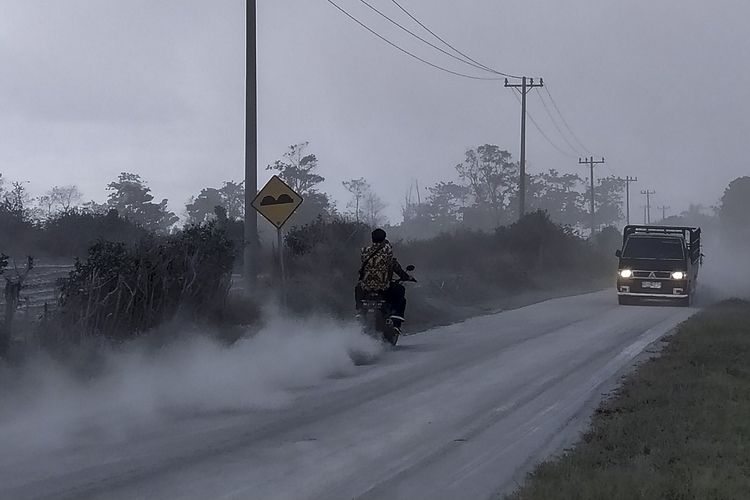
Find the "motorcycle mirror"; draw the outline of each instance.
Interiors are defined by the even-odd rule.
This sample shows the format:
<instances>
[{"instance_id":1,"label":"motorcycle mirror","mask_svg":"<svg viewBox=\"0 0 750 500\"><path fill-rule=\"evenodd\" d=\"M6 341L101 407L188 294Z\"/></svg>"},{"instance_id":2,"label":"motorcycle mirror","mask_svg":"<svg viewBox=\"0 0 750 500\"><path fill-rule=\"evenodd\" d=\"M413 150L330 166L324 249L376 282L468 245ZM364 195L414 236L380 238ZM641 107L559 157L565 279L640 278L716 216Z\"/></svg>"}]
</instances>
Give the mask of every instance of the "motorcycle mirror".
<instances>
[{"instance_id":1,"label":"motorcycle mirror","mask_svg":"<svg viewBox=\"0 0 750 500\"><path fill-rule=\"evenodd\" d=\"M415 270L415 266L413 265L409 265L406 267L406 271L408 272L412 272L411 271Z\"/></svg>"}]
</instances>

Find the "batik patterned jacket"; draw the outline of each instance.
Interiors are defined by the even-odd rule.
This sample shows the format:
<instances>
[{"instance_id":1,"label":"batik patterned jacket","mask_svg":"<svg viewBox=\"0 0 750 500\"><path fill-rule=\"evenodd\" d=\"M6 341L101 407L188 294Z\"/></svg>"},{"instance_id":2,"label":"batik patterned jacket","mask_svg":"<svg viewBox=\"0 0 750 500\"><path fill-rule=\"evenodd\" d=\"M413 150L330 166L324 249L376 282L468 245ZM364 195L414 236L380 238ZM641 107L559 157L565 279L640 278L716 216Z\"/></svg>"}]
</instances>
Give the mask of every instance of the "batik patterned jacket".
<instances>
[{"instance_id":1,"label":"batik patterned jacket","mask_svg":"<svg viewBox=\"0 0 750 500\"><path fill-rule=\"evenodd\" d=\"M363 275L360 281L363 290L368 291L383 291L388 289L394 272L404 279L408 279L409 275L403 270L394 256L391 244L386 240L385 242L373 244L367 247L363 248L361 255L361 262L365 263Z\"/></svg>"}]
</instances>

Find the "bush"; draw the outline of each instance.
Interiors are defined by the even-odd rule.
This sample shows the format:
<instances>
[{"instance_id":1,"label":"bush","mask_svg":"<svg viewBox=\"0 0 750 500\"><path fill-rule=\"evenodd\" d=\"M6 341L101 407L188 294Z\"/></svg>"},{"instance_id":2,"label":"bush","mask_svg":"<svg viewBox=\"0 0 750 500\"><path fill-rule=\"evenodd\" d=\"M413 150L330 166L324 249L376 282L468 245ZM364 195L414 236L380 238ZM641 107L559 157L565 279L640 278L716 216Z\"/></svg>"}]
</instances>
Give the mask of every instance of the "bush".
<instances>
[{"instance_id":1,"label":"bush","mask_svg":"<svg viewBox=\"0 0 750 500\"><path fill-rule=\"evenodd\" d=\"M72 257L84 257L91 246L99 240L123 243L131 245L148 235L147 231L125 218L120 216L116 210L111 210L106 214L100 214L75 208L55 215L45 221L39 234L37 246L41 254L49 256Z\"/></svg>"},{"instance_id":2,"label":"bush","mask_svg":"<svg viewBox=\"0 0 750 500\"><path fill-rule=\"evenodd\" d=\"M92 246L85 262L77 260L69 278L62 280L60 306L57 312L63 331L79 336L102 336L120 340L139 334L179 315L194 321L220 318L224 310L231 282L234 248L224 231L213 223L199 226L192 226L175 235L163 236L148 235L132 247L119 242L100 241Z\"/></svg>"},{"instance_id":3,"label":"bush","mask_svg":"<svg viewBox=\"0 0 750 500\"><path fill-rule=\"evenodd\" d=\"M116 210L111 210L106 214L96 213L86 209L75 208L58 213L43 221L33 220L23 212L9 210L0 203L0 241L3 246L2 251L14 256L32 254L38 257L85 257L90 246L99 240L133 244L146 236L148 232L127 219L120 216Z\"/></svg>"},{"instance_id":4,"label":"bush","mask_svg":"<svg viewBox=\"0 0 750 500\"><path fill-rule=\"evenodd\" d=\"M431 239L405 242L393 241L397 257L402 265L415 264L420 282L419 298L434 297L458 305L478 305L500 295L511 294L531 289L578 288L589 286L607 277L614 260L613 251L601 252L600 246L580 238L569 228L554 224L545 212L534 212L512 225L499 228L493 233L465 229L439 235ZM369 228L365 225L341 221L326 222L320 221L291 231L286 240L290 263L289 268L291 279L288 294L291 308L299 313L317 309L341 315L349 314L353 307L352 291L360 264L360 247L369 243Z\"/></svg>"},{"instance_id":5,"label":"bush","mask_svg":"<svg viewBox=\"0 0 750 500\"><path fill-rule=\"evenodd\" d=\"M303 226L295 227L288 233L285 239L286 248L293 257L299 257L310 253L319 245L333 242L337 242L337 248L346 251L357 248L364 243L368 242L371 228L365 224L338 219L326 222L321 216L313 222Z\"/></svg>"},{"instance_id":6,"label":"bush","mask_svg":"<svg viewBox=\"0 0 750 500\"><path fill-rule=\"evenodd\" d=\"M291 230L285 239L286 249L289 256L289 283L287 287L287 304L294 312L307 313L316 310L336 313L342 315L353 309L353 289L356 283L358 270L360 265L360 251L363 245L368 244L371 229L365 224L336 219L328 223L320 218L314 222Z\"/></svg>"},{"instance_id":7,"label":"bush","mask_svg":"<svg viewBox=\"0 0 750 500\"><path fill-rule=\"evenodd\" d=\"M39 233L39 229L33 223L27 212L21 209L14 208L7 200L0 200L0 244L2 247L0 250L11 255L23 255L29 253L28 248L33 244Z\"/></svg>"},{"instance_id":8,"label":"bush","mask_svg":"<svg viewBox=\"0 0 750 500\"><path fill-rule=\"evenodd\" d=\"M603 255L614 256L616 251L622 248L623 237L621 232L616 227L608 226L594 236L593 243L596 251Z\"/></svg>"}]
</instances>

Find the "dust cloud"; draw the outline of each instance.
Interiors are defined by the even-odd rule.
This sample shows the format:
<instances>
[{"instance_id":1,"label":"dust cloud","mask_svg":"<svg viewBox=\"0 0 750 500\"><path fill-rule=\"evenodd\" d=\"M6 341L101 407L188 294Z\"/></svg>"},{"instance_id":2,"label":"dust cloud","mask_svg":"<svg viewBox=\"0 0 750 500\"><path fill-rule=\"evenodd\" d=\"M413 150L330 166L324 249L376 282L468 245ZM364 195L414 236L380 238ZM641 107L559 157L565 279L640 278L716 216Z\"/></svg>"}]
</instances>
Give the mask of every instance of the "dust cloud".
<instances>
[{"instance_id":1,"label":"dust cloud","mask_svg":"<svg viewBox=\"0 0 750 500\"><path fill-rule=\"evenodd\" d=\"M81 381L58 363L39 357L20 369L4 368L1 377L7 382L0 391L0 445L9 457L10 450L27 451L60 448L83 439L112 440L124 439L180 415L235 410L282 408L292 402L294 389L317 385L332 377L351 373L361 359L375 359L381 351L380 343L362 334L355 324L343 324L324 318L299 320L282 319L277 316L260 332L229 347L200 336L192 336L155 351L134 347L106 355L101 374Z\"/></svg>"},{"instance_id":2,"label":"dust cloud","mask_svg":"<svg viewBox=\"0 0 750 500\"><path fill-rule=\"evenodd\" d=\"M703 251L705 255L704 264L699 273L699 287L697 297L700 305L707 305L713 302L733 298L750 299L750 258L746 249L741 249L725 243L719 238L712 238L710 234L703 234Z\"/></svg>"}]
</instances>

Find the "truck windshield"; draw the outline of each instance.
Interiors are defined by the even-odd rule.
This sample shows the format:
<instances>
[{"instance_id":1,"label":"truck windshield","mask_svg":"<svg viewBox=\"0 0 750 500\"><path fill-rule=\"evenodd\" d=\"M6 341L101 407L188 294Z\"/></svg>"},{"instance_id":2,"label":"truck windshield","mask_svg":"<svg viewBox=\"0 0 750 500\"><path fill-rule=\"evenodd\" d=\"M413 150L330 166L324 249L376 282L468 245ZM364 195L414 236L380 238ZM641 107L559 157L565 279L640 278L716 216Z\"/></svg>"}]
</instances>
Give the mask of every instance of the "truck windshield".
<instances>
[{"instance_id":1,"label":"truck windshield","mask_svg":"<svg viewBox=\"0 0 750 500\"><path fill-rule=\"evenodd\" d=\"M623 258L640 259L671 260L680 260L684 259L683 246L681 240L674 238L634 238L630 237L627 241L623 254Z\"/></svg>"}]
</instances>

